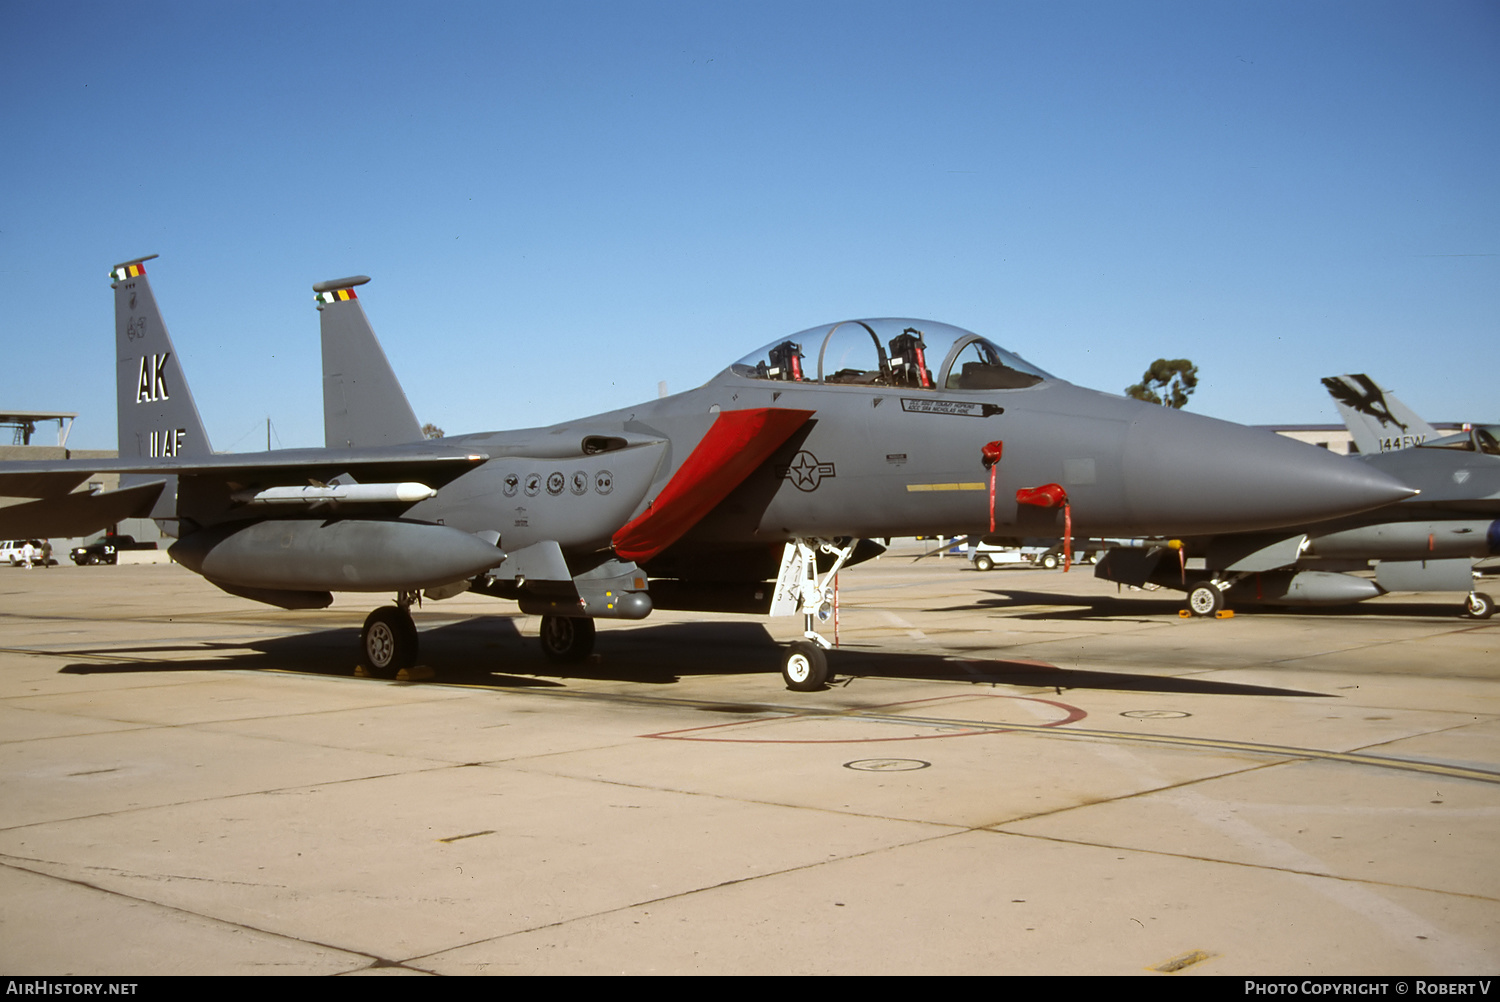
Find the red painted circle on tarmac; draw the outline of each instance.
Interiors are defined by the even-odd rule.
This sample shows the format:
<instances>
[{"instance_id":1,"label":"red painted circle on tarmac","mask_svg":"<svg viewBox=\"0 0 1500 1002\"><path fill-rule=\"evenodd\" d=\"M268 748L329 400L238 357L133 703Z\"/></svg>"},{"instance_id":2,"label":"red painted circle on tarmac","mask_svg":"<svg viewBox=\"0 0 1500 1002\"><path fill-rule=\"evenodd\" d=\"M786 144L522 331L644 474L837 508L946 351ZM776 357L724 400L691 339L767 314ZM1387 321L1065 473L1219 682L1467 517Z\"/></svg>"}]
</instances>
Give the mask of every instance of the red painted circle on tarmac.
<instances>
[{"instance_id":1,"label":"red painted circle on tarmac","mask_svg":"<svg viewBox=\"0 0 1500 1002\"><path fill-rule=\"evenodd\" d=\"M1005 725L963 728L951 732L890 737L810 739L742 738L707 736L707 732L721 732L728 728L810 719L802 715L792 714L782 717L760 718L643 735L648 738L729 743L822 744L877 743L961 737L1010 732ZM1047 705L1064 711L1061 719L1030 726L1059 727L1084 719L1088 714L1081 708L1053 700L1022 696L994 695L983 698L1008 699ZM891 705L893 715L901 709L931 700L915 700ZM920 719L912 719L911 726L939 727L943 724ZM856 716L843 718L833 716L822 719L869 719ZM898 717L888 722L895 724L902 722ZM948 700L953 697L944 696L933 699ZM955 721L955 726L961 726L962 721Z\"/></svg>"}]
</instances>

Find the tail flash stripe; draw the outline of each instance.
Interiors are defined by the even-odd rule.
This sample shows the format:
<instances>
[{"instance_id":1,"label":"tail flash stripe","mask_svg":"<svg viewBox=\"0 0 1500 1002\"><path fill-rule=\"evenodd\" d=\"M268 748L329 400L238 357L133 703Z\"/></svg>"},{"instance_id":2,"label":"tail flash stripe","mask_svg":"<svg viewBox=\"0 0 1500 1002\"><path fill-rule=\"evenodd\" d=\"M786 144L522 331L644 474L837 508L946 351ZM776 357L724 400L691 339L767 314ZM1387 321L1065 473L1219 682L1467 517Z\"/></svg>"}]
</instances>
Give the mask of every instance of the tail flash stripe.
<instances>
[{"instance_id":1,"label":"tail flash stripe","mask_svg":"<svg viewBox=\"0 0 1500 1002\"><path fill-rule=\"evenodd\" d=\"M141 264L132 264L114 269L111 273L110 277L117 280L124 280L141 276L145 274L144 266Z\"/></svg>"},{"instance_id":2,"label":"tail flash stripe","mask_svg":"<svg viewBox=\"0 0 1500 1002\"><path fill-rule=\"evenodd\" d=\"M358 298L352 289L343 289L334 291L324 292L315 297L320 301L327 303L355 300Z\"/></svg>"}]
</instances>

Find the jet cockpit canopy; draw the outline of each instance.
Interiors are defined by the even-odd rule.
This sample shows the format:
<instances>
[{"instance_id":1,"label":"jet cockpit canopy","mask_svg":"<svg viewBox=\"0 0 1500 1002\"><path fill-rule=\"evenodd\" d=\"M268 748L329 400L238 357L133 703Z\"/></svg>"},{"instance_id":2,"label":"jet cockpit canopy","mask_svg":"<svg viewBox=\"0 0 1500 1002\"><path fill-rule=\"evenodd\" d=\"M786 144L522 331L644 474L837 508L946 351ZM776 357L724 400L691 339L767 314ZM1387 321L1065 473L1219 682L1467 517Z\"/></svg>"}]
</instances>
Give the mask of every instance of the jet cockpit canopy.
<instances>
[{"instance_id":1,"label":"jet cockpit canopy","mask_svg":"<svg viewBox=\"0 0 1500 1002\"><path fill-rule=\"evenodd\" d=\"M1500 456L1500 425L1476 426L1459 433L1427 441L1420 444L1420 448L1442 448L1476 452Z\"/></svg>"},{"instance_id":2,"label":"jet cockpit canopy","mask_svg":"<svg viewBox=\"0 0 1500 1002\"><path fill-rule=\"evenodd\" d=\"M970 331L938 322L896 318L845 321L811 328L769 344L731 366L731 371L746 378L839 385L886 386L919 389L979 390L1025 388L1055 377Z\"/></svg>"}]
</instances>

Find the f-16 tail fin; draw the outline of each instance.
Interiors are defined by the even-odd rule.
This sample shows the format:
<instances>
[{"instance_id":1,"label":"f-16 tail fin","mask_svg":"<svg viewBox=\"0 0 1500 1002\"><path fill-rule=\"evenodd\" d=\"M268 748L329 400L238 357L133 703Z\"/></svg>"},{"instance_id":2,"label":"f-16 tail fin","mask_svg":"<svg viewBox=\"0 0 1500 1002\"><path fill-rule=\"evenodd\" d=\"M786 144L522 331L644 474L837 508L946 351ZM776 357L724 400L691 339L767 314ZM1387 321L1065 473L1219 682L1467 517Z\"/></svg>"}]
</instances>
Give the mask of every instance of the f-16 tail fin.
<instances>
[{"instance_id":1,"label":"f-16 tail fin","mask_svg":"<svg viewBox=\"0 0 1500 1002\"><path fill-rule=\"evenodd\" d=\"M357 276L319 283L314 286L320 317L324 391L325 446L329 448L351 448L405 444L425 438L406 396L353 290L371 279Z\"/></svg>"},{"instance_id":2,"label":"f-16 tail fin","mask_svg":"<svg viewBox=\"0 0 1500 1002\"><path fill-rule=\"evenodd\" d=\"M115 295L118 448L120 459L209 456L213 452L171 339L145 274L144 263L155 258L156 254L115 265L110 274Z\"/></svg>"},{"instance_id":3,"label":"f-16 tail fin","mask_svg":"<svg viewBox=\"0 0 1500 1002\"><path fill-rule=\"evenodd\" d=\"M1435 430L1391 394L1364 374L1355 374L1324 378L1322 382L1332 396L1358 450L1362 455L1393 451L1414 446L1437 436Z\"/></svg>"}]
</instances>

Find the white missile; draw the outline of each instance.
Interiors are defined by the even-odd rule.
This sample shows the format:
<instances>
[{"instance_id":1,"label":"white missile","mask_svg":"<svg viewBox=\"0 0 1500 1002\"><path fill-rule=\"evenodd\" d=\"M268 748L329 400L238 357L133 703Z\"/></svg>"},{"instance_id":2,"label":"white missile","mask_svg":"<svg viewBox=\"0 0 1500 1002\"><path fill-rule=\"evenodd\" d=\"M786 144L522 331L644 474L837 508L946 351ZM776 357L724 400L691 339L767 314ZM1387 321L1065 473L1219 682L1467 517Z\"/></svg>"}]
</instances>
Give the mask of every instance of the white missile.
<instances>
[{"instance_id":1,"label":"white missile","mask_svg":"<svg viewBox=\"0 0 1500 1002\"><path fill-rule=\"evenodd\" d=\"M250 489L235 492L231 496L235 502L254 505L278 504L353 503L357 504L380 503L415 503L435 496L437 491L423 484L415 482L381 484L358 484Z\"/></svg>"}]
</instances>

